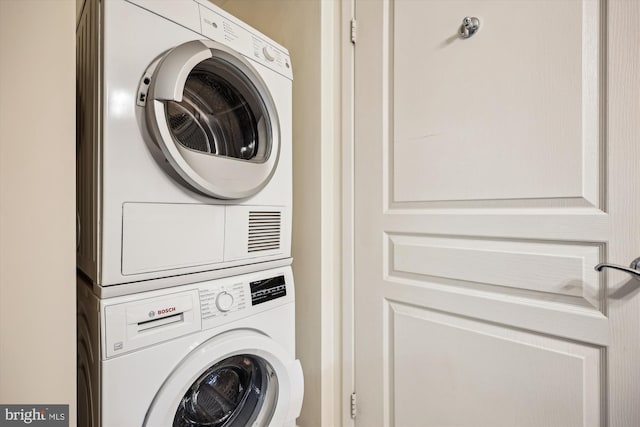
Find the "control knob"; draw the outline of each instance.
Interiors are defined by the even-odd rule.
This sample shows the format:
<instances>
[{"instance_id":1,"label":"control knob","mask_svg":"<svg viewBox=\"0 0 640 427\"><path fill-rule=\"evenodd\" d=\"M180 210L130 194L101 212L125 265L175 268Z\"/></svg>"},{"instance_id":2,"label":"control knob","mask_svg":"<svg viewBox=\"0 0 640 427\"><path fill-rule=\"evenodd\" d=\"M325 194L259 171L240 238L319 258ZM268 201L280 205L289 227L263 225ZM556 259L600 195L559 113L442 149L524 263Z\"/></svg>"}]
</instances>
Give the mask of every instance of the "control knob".
<instances>
[{"instance_id":1,"label":"control knob","mask_svg":"<svg viewBox=\"0 0 640 427\"><path fill-rule=\"evenodd\" d=\"M264 46L263 49L263 53L265 57L265 59L269 62L273 62L275 59L275 53L271 47L269 46Z\"/></svg>"},{"instance_id":2,"label":"control knob","mask_svg":"<svg viewBox=\"0 0 640 427\"><path fill-rule=\"evenodd\" d=\"M229 311L232 307L234 300L233 296L229 292L223 291L217 295L216 300L216 306L221 312L225 312Z\"/></svg>"}]
</instances>

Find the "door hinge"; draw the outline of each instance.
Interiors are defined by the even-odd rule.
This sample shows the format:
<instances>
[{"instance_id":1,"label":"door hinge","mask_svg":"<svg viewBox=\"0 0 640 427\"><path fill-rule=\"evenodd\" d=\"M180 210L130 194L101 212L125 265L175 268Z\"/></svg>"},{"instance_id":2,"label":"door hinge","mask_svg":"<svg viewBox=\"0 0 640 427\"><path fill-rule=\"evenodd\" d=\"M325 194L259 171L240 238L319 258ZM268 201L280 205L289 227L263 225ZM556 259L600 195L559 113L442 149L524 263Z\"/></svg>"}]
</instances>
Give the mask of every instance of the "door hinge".
<instances>
[{"instance_id":1,"label":"door hinge","mask_svg":"<svg viewBox=\"0 0 640 427\"><path fill-rule=\"evenodd\" d=\"M350 24L350 38L352 43L354 44L356 43L357 33L357 23L355 19L356 18L352 18Z\"/></svg>"},{"instance_id":2,"label":"door hinge","mask_svg":"<svg viewBox=\"0 0 640 427\"><path fill-rule=\"evenodd\" d=\"M350 397L350 398L351 418L354 419L356 418L357 402L356 393L352 393Z\"/></svg>"}]
</instances>

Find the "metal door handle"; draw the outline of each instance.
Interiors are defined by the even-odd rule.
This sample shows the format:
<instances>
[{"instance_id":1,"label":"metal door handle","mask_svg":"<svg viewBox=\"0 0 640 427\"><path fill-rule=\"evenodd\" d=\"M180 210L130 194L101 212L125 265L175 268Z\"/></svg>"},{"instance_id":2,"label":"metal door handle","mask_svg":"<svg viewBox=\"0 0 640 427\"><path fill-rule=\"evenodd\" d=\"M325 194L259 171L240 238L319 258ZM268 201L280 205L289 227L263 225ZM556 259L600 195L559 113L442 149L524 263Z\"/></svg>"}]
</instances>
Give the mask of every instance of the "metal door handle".
<instances>
[{"instance_id":1,"label":"metal door handle","mask_svg":"<svg viewBox=\"0 0 640 427\"><path fill-rule=\"evenodd\" d=\"M620 265L604 263L600 263L593 268L597 271L601 271L605 268L611 268L629 273L635 278L640 280L640 257L632 261L629 267L627 267Z\"/></svg>"}]
</instances>

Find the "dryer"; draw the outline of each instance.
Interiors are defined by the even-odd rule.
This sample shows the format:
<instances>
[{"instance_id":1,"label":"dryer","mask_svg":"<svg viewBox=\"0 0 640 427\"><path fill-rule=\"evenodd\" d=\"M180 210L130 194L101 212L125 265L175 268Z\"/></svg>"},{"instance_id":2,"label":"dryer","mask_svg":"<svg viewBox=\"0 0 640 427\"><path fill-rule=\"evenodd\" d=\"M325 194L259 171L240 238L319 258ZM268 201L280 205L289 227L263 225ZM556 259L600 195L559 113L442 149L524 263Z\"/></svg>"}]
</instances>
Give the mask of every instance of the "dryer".
<instances>
[{"instance_id":1,"label":"dryer","mask_svg":"<svg viewBox=\"0 0 640 427\"><path fill-rule=\"evenodd\" d=\"M300 412L303 395L303 379L299 361L294 358L294 289L290 267L171 288L100 300L85 281L78 281L78 425L90 427L155 426L185 427L202 425L223 427L268 426L295 426L295 420Z\"/></svg>"},{"instance_id":2,"label":"dryer","mask_svg":"<svg viewBox=\"0 0 640 427\"><path fill-rule=\"evenodd\" d=\"M291 263L292 147L292 69L287 49L205 0L86 0L77 29L78 124L77 145L78 267L90 278L99 296L109 297L286 265Z\"/></svg>"}]
</instances>

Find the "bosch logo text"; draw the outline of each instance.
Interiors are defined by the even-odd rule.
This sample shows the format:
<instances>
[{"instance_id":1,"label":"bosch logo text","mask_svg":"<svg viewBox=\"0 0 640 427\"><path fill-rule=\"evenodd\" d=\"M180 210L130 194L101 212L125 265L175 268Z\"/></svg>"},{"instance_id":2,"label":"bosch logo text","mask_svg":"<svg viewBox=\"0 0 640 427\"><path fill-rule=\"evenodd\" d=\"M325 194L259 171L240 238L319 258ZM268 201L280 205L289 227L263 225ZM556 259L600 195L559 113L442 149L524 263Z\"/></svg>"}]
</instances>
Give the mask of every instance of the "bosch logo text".
<instances>
[{"instance_id":1,"label":"bosch logo text","mask_svg":"<svg viewBox=\"0 0 640 427\"><path fill-rule=\"evenodd\" d=\"M170 308L165 308L157 310L157 314L160 315L171 313L176 311L176 307L168 307Z\"/></svg>"}]
</instances>

